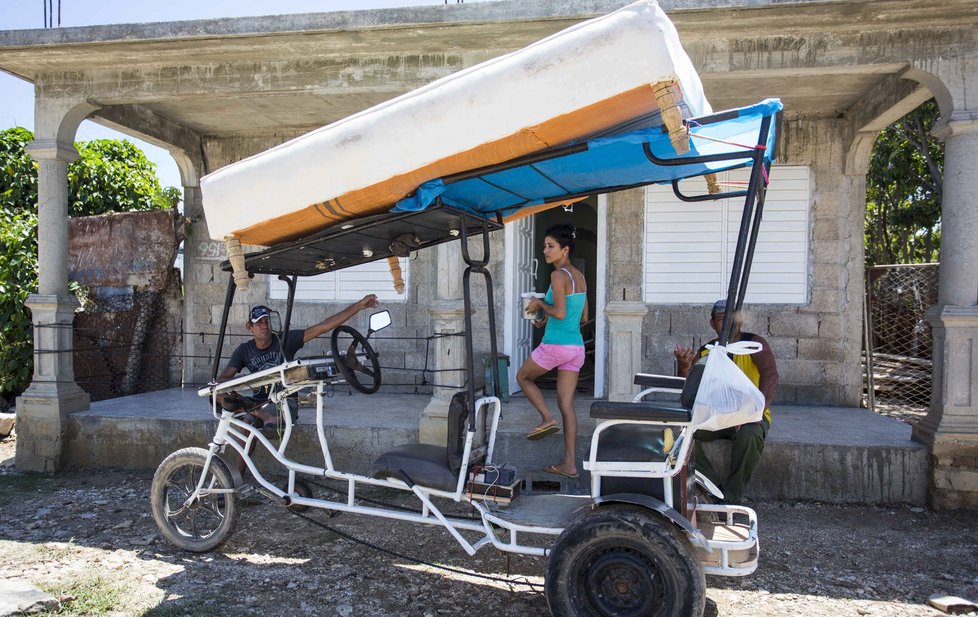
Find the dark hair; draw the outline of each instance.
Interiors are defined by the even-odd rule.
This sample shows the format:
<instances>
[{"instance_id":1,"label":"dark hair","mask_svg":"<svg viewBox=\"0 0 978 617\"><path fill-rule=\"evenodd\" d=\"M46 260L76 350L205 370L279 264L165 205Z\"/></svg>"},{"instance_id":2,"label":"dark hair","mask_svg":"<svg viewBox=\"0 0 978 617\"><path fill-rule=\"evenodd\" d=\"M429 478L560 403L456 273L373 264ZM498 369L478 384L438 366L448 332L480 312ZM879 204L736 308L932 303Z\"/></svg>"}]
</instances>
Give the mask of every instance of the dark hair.
<instances>
[{"instance_id":1,"label":"dark hair","mask_svg":"<svg viewBox=\"0 0 978 617\"><path fill-rule=\"evenodd\" d=\"M550 237L557 241L561 248L565 247L569 247L569 254L573 253L576 236L576 229L573 225L564 223L565 224L557 224L550 227L545 231L545 236Z\"/></svg>"}]
</instances>

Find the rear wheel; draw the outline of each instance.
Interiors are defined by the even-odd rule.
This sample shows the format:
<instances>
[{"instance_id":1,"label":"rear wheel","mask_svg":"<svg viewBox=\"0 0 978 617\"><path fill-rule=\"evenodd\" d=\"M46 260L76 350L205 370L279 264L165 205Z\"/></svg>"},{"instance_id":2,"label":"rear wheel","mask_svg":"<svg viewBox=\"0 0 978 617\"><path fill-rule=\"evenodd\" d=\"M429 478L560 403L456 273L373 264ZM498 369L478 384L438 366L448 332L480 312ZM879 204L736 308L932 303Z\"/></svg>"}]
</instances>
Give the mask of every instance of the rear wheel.
<instances>
[{"instance_id":1,"label":"rear wheel","mask_svg":"<svg viewBox=\"0 0 978 617\"><path fill-rule=\"evenodd\" d=\"M208 451L201 448L186 448L170 454L160 465L154 476L151 489L151 507L154 518L162 534L172 543L181 549L193 552L206 552L223 544L235 527L238 515L238 506L233 492L209 492L215 490L234 490L234 485L230 473L222 459L213 457L203 484L203 493L191 500L202 474Z\"/></svg>"},{"instance_id":2,"label":"rear wheel","mask_svg":"<svg viewBox=\"0 0 978 617\"><path fill-rule=\"evenodd\" d=\"M681 617L702 615L705 607L705 577L688 540L670 523L652 512L636 507L615 505L603 507L572 522L558 537L548 562L545 585L547 602L554 617L590 617L594 616L639 617Z\"/></svg>"}]
</instances>

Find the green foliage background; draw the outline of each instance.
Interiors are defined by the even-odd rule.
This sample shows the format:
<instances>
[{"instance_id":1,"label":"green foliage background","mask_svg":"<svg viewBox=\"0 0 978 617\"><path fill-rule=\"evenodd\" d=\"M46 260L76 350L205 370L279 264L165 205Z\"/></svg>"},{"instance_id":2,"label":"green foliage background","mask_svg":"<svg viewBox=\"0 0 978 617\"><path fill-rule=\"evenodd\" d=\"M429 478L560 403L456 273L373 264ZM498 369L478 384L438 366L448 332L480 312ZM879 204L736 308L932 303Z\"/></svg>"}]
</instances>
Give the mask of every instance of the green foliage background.
<instances>
[{"instance_id":1,"label":"green foliage background","mask_svg":"<svg viewBox=\"0 0 978 617\"><path fill-rule=\"evenodd\" d=\"M31 316L24 303L29 295L37 290L37 164L24 150L34 137L30 131L18 127L0 131L0 397L10 400L24 390L29 383L33 370ZM69 216L84 216L111 212L138 211L174 207L180 199L180 191L175 187L162 188L156 175L155 167L133 143L122 140L94 140L74 144L81 157L68 166L69 200Z\"/></svg>"},{"instance_id":2,"label":"green foliage background","mask_svg":"<svg viewBox=\"0 0 978 617\"><path fill-rule=\"evenodd\" d=\"M865 224L866 265L901 264L935 262L939 260L941 231L940 223L943 179L944 145L929 134L940 113L935 101L931 99L881 132L875 144L867 176L867 204Z\"/></svg>"}]
</instances>

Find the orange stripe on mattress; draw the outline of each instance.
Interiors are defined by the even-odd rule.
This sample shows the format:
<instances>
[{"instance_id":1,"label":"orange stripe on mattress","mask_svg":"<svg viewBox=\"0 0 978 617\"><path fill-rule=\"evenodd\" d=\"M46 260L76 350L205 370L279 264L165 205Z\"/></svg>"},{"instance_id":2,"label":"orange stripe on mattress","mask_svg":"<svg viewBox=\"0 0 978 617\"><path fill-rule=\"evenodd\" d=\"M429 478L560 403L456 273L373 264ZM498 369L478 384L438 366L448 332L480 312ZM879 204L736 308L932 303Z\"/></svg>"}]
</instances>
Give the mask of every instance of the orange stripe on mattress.
<instances>
[{"instance_id":1,"label":"orange stripe on mattress","mask_svg":"<svg viewBox=\"0 0 978 617\"><path fill-rule=\"evenodd\" d=\"M581 139L640 116L658 111L656 98L651 85L645 85L564 115L558 116L536 126L524 128L514 134L450 156L368 187L364 187L302 209L234 232L242 243L267 246L301 237L352 218L386 212L400 199L408 195L425 181L500 163L550 147ZM512 220L562 204L549 204L521 211L506 220Z\"/></svg>"}]
</instances>

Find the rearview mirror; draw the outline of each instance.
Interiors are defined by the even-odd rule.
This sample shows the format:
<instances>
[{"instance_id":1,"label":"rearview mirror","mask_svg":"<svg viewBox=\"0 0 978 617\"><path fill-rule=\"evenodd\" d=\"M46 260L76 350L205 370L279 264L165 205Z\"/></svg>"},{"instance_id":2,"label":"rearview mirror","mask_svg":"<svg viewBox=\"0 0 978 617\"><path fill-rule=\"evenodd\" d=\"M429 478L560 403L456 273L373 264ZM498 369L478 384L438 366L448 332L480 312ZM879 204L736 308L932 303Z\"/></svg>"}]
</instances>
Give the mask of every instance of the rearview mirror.
<instances>
[{"instance_id":1,"label":"rearview mirror","mask_svg":"<svg viewBox=\"0 0 978 617\"><path fill-rule=\"evenodd\" d=\"M392 321L390 313L387 309L373 314L369 318L369 332L377 332L391 325Z\"/></svg>"},{"instance_id":2,"label":"rearview mirror","mask_svg":"<svg viewBox=\"0 0 978 617\"><path fill-rule=\"evenodd\" d=\"M269 328L271 332L279 334L280 336L283 335L282 328L283 327L280 315L278 311L272 310L269 316Z\"/></svg>"}]
</instances>

